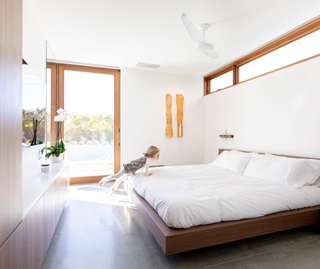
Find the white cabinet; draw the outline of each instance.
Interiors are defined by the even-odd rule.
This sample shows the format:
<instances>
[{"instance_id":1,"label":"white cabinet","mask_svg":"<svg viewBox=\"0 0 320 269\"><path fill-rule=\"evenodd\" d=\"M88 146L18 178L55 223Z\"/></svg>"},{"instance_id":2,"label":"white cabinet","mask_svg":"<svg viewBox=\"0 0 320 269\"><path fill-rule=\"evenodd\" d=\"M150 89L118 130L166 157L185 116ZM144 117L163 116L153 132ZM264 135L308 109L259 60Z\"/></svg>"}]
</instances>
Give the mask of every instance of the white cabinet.
<instances>
[{"instance_id":1,"label":"white cabinet","mask_svg":"<svg viewBox=\"0 0 320 269\"><path fill-rule=\"evenodd\" d=\"M63 209L66 200L69 187L69 167L68 163L64 162L52 165L51 172L45 175L41 175L30 178L26 178L28 184L24 184L23 191L23 218L21 222L5 242L0 248L0 269L39 269L43 261Z\"/></svg>"}]
</instances>

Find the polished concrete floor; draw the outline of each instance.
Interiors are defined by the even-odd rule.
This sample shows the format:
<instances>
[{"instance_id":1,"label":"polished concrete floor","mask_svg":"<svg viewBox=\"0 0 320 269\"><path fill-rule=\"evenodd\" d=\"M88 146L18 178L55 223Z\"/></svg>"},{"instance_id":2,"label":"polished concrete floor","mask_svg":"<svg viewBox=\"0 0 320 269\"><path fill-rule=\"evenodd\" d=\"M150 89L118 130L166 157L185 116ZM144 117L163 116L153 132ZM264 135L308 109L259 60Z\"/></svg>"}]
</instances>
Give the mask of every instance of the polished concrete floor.
<instances>
[{"instance_id":1,"label":"polished concrete floor","mask_svg":"<svg viewBox=\"0 0 320 269\"><path fill-rule=\"evenodd\" d=\"M197 269L238 269L242 268L259 269L320 269L320 236L317 232L317 227L308 227L240 241L170 256L165 256L154 239L144 225L130 200L124 191L120 189L111 197L108 192L111 186L107 184L103 189L94 184L76 185L71 186L70 195L41 269L136 269L176 268Z\"/></svg>"}]
</instances>

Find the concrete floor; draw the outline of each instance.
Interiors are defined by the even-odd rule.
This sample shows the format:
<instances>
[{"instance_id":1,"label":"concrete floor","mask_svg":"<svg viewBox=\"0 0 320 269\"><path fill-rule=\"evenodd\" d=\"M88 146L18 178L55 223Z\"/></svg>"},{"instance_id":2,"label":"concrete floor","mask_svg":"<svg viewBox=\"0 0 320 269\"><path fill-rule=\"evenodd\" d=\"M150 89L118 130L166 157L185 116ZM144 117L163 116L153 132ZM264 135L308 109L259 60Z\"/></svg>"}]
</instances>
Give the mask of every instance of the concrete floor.
<instances>
[{"instance_id":1,"label":"concrete floor","mask_svg":"<svg viewBox=\"0 0 320 269\"><path fill-rule=\"evenodd\" d=\"M274 269L278 268L285 269L320 269L320 237L315 226L292 230L207 248L169 256L164 255L154 238L145 227L129 198L124 191L120 189L111 197L107 194L110 188L109 182L104 188L99 188L96 184L80 185L75 185L71 187L70 195L41 269L129 269L183 268L188 269L238 269L242 268L259 269Z\"/></svg>"}]
</instances>

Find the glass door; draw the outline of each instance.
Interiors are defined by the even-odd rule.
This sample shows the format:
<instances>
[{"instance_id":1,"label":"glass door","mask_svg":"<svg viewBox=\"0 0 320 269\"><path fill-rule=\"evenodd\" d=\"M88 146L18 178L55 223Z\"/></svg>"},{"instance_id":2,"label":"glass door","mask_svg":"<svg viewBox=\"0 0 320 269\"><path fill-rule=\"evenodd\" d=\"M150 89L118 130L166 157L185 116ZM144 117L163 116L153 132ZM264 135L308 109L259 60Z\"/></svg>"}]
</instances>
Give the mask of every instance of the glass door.
<instances>
[{"instance_id":1,"label":"glass door","mask_svg":"<svg viewBox=\"0 0 320 269\"><path fill-rule=\"evenodd\" d=\"M58 64L58 85L56 95L51 96L57 100L53 115L56 115L56 110L60 107L67 111L68 115L64 122L63 131L66 144L67 150L64 154L64 159L70 161L71 165L70 176L71 174L71 182L75 183L100 181L101 177L118 171L120 166L120 77L119 70L71 65Z\"/></svg>"}]
</instances>

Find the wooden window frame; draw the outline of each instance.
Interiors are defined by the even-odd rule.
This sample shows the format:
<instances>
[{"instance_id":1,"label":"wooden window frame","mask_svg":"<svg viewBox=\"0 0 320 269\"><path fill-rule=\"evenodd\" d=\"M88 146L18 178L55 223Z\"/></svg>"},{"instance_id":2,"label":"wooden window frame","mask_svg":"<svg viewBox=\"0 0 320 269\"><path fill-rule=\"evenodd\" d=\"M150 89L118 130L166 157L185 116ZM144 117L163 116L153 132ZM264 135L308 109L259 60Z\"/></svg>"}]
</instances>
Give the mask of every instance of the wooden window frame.
<instances>
[{"instance_id":1,"label":"wooden window frame","mask_svg":"<svg viewBox=\"0 0 320 269\"><path fill-rule=\"evenodd\" d=\"M46 67L51 69L51 120L50 122L51 126L50 130L51 138L55 141L54 122L54 118L57 114L56 111L60 108L64 108L64 71L66 70L84 72L88 72L104 74L109 74L114 76L114 143L114 173L118 172L120 169L120 161L121 157L120 154L121 150L120 145L121 138L120 121L120 70L107 68L88 66L69 64L48 62ZM101 176L91 176L89 177L81 177L71 178L71 184L77 183L98 182L101 178ZM62 125L62 130L64 127Z\"/></svg>"},{"instance_id":2,"label":"wooden window frame","mask_svg":"<svg viewBox=\"0 0 320 269\"><path fill-rule=\"evenodd\" d=\"M299 61L279 68L243 81L239 83L239 68L244 65L261 57L284 46L288 44L312 33L320 29L320 17L313 20L290 32L263 46L235 61L206 75L204 77L204 95L218 92L229 88L233 86L253 79L276 71L311 59L320 56L319 54ZM230 71L233 71L233 85L213 92L211 92L210 85L211 80L220 76Z\"/></svg>"}]
</instances>

